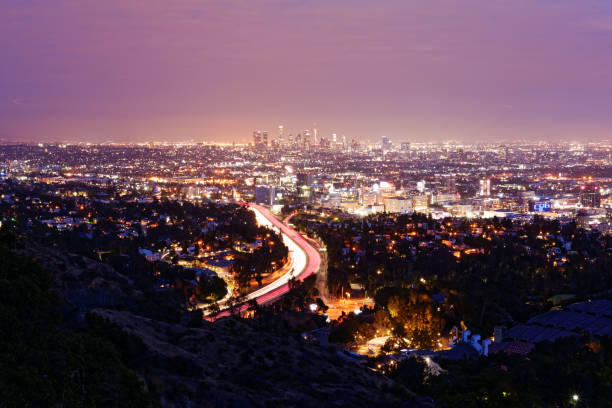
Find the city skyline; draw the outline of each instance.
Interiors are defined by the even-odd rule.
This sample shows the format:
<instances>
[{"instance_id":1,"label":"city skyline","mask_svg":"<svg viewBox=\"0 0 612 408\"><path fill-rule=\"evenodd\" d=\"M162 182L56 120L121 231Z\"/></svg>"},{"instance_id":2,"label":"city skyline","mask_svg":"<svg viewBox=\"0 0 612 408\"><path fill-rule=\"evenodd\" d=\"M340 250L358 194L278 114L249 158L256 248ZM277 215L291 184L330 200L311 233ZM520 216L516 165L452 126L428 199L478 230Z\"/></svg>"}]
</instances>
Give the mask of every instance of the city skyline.
<instances>
[{"instance_id":1,"label":"city skyline","mask_svg":"<svg viewBox=\"0 0 612 408\"><path fill-rule=\"evenodd\" d=\"M329 138L333 132L362 142L377 141L384 135L395 141L457 141L558 140L594 141L611 138L612 122L609 112L612 101L612 54L608 53L612 37L612 5L590 0L582 2L440 2L435 5L419 2L241 2L128 2L90 3L62 1L56 3L8 1L0 18L1 48L6 57L0 78L0 139L8 142L49 141L120 142L165 141L250 142L253 129L267 130L274 139L279 124L285 125L285 135L317 127L319 135Z\"/></svg>"},{"instance_id":2,"label":"city skyline","mask_svg":"<svg viewBox=\"0 0 612 408\"><path fill-rule=\"evenodd\" d=\"M612 62L612 1L608 0L197 0L4 0L0 18L0 282L0 406L33 407L249 408L605 407L612 401Z\"/></svg>"}]
</instances>

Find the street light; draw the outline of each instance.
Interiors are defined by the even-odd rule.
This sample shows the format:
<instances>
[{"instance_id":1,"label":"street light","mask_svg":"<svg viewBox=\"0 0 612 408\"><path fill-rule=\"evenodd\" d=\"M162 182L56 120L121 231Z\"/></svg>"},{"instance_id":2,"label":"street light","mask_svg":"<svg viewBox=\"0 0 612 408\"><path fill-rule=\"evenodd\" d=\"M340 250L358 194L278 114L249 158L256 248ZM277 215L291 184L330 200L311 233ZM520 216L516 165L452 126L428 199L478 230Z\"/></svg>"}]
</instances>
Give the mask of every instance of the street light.
<instances>
[{"instance_id":1,"label":"street light","mask_svg":"<svg viewBox=\"0 0 612 408\"><path fill-rule=\"evenodd\" d=\"M573 403L577 403L579 400L579 395L577 394L573 394L571 398Z\"/></svg>"}]
</instances>

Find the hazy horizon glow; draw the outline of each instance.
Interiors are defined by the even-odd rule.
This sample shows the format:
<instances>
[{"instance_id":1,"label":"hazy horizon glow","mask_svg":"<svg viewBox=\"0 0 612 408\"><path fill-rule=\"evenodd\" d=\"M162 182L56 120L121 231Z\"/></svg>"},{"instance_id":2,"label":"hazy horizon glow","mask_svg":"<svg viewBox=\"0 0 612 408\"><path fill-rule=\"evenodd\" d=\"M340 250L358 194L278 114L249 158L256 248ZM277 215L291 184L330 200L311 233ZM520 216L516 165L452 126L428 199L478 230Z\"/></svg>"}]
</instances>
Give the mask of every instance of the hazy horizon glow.
<instances>
[{"instance_id":1,"label":"hazy horizon glow","mask_svg":"<svg viewBox=\"0 0 612 408\"><path fill-rule=\"evenodd\" d=\"M275 137L278 124L284 123L287 135L316 127L326 136L333 132L364 141L387 136L397 142L405 140L596 140L612 138L612 2L597 0L442 0L436 1L372 0L228 0L222 1L92 0L5 0L0 18L0 50L4 59L0 67L0 139L15 141L62 140L98 142L112 140L121 142L163 140L246 141L254 129L268 130Z\"/></svg>"}]
</instances>

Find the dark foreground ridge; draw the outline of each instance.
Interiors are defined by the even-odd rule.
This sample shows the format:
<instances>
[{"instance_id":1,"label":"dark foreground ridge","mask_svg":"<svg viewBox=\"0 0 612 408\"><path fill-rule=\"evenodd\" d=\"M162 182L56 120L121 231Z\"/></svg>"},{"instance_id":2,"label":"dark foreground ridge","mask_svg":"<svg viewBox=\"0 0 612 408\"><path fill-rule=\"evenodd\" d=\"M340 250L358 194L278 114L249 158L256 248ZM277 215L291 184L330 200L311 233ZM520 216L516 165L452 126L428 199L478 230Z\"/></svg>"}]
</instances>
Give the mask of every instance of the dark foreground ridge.
<instances>
[{"instance_id":1,"label":"dark foreground ridge","mask_svg":"<svg viewBox=\"0 0 612 408\"><path fill-rule=\"evenodd\" d=\"M173 306L172 301L153 307L152 295L136 289L134 283L108 265L93 260L61 253L20 240L5 230L0 235L0 315L2 322L0 337L0 406L197 407L385 407L418 406L412 393L393 381L341 356L336 349L328 349L305 343L280 322L264 325L229 317L213 323L201 322L197 315L187 313L177 316L159 311Z\"/></svg>"}]
</instances>

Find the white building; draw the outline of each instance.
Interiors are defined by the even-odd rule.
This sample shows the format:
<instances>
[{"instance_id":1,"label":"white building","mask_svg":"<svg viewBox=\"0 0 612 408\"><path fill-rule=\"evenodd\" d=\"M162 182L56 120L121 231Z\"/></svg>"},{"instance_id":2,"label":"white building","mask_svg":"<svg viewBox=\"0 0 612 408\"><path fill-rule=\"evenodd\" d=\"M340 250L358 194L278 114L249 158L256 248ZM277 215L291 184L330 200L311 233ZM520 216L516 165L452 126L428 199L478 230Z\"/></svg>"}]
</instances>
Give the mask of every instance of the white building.
<instances>
[{"instance_id":1,"label":"white building","mask_svg":"<svg viewBox=\"0 0 612 408\"><path fill-rule=\"evenodd\" d=\"M405 197L389 197L384 200L385 212L390 213L409 213L413 212L414 208L414 204L412 199Z\"/></svg>"}]
</instances>

